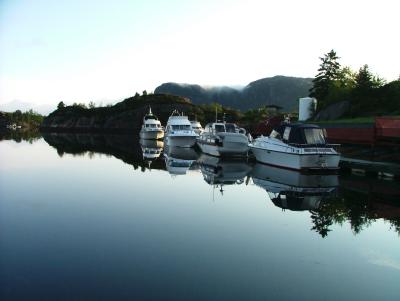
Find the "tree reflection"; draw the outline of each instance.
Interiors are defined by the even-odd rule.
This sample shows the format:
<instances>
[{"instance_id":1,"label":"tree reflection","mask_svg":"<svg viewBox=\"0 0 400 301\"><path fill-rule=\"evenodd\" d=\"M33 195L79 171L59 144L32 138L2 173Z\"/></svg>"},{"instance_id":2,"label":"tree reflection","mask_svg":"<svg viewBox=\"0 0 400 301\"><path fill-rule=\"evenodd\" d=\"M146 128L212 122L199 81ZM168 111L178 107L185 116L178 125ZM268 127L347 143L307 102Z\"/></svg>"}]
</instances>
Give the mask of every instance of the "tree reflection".
<instances>
[{"instance_id":1,"label":"tree reflection","mask_svg":"<svg viewBox=\"0 0 400 301\"><path fill-rule=\"evenodd\" d=\"M348 221L353 232L356 235L367 228L378 219L383 219L389 222L392 229L400 235L400 205L397 201L390 198L390 196L380 194L378 199L375 194L368 191L353 191L341 185L338 198L328 199L321 203L320 207L314 210L310 210L313 226L311 230L315 231L321 235L321 237L326 237L331 230L332 225L337 224L341 225L345 222ZM387 183L391 185L399 184Z\"/></svg>"}]
</instances>

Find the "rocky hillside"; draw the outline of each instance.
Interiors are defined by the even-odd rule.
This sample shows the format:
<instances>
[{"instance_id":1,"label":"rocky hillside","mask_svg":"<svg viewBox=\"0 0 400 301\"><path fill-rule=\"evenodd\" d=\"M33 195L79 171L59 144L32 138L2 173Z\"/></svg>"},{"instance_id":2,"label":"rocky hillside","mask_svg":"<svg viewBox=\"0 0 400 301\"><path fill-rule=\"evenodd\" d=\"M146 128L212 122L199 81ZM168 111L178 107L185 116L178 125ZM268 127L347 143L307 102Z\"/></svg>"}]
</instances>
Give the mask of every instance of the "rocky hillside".
<instances>
[{"instance_id":1,"label":"rocky hillside","mask_svg":"<svg viewBox=\"0 0 400 301\"><path fill-rule=\"evenodd\" d=\"M155 89L155 93L162 93L180 96L189 98L195 104L207 104L213 102L217 102L223 105L244 111L251 109L274 104L282 107L285 111L289 111L297 109L297 99L309 95L308 91L312 85L312 78L303 78L279 76L261 79L250 83L242 89L236 89L228 87L214 87L206 88L198 85L171 83L164 83Z\"/></svg>"},{"instance_id":2,"label":"rocky hillside","mask_svg":"<svg viewBox=\"0 0 400 301\"><path fill-rule=\"evenodd\" d=\"M41 131L65 131L88 132L127 132L136 131L140 129L143 117L147 112L150 105L153 113L157 115L163 124L165 124L172 111L176 109L187 114L192 114L197 108L186 98L168 95L154 94L142 96L131 97L113 106L88 109L78 106L70 106L58 109L45 118L41 125Z\"/></svg>"}]
</instances>

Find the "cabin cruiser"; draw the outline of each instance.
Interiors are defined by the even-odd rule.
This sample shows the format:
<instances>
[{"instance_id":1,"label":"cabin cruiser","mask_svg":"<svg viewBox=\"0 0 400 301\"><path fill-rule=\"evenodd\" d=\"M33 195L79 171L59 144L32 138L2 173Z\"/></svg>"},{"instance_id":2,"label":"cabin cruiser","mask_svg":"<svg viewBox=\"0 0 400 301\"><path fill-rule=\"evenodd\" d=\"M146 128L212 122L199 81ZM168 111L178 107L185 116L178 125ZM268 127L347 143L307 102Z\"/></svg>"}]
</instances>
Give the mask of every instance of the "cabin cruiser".
<instances>
[{"instance_id":1,"label":"cabin cruiser","mask_svg":"<svg viewBox=\"0 0 400 301\"><path fill-rule=\"evenodd\" d=\"M204 131L204 129L199 121L190 121L192 130L198 135L202 134Z\"/></svg>"},{"instance_id":2,"label":"cabin cruiser","mask_svg":"<svg viewBox=\"0 0 400 301\"><path fill-rule=\"evenodd\" d=\"M232 123L217 122L207 124L203 133L198 137L197 143L200 148L204 153L215 156L242 156L246 155L249 149L248 142L249 144L248 138L245 134L245 130L240 128L236 125Z\"/></svg>"},{"instance_id":3,"label":"cabin cruiser","mask_svg":"<svg viewBox=\"0 0 400 301\"><path fill-rule=\"evenodd\" d=\"M165 140L166 145L173 147L191 147L195 145L198 135L192 130L191 124L187 116L181 115L176 111L174 111L168 120L166 128L165 136L164 140Z\"/></svg>"},{"instance_id":4,"label":"cabin cruiser","mask_svg":"<svg viewBox=\"0 0 400 301\"><path fill-rule=\"evenodd\" d=\"M198 155L193 148L187 148L177 147L165 146L164 153L164 157L167 171L172 175L182 175L186 174L189 169L196 169L195 163L198 157Z\"/></svg>"},{"instance_id":5,"label":"cabin cruiser","mask_svg":"<svg viewBox=\"0 0 400 301\"><path fill-rule=\"evenodd\" d=\"M149 108L149 112L144 116L143 121L142 127L140 131L140 138L143 139L162 139L164 136L164 131L158 118L152 113L151 108Z\"/></svg>"},{"instance_id":6,"label":"cabin cruiser","mask_svg":"<svg viewBox=\"0 0 400 301\"><path fill-rule=\"evenodd\" d=\"M284 124L277 127L272 131L269 137L262 136L256 139L249 145L254 155L259 162L291 169L300 170L337 170L340 158L340 154L334 148L339 145L327 144L324 130L316 125L295 123L297 124Z\"/></svg>"},{"instance_id":7,"label":"cabin cruiser","mask_svg":"<svg viewBox=\"0 0 400 301\"><path fill-rule=\"evenodd\" d=\"M266 190L273 204L283 209L288 209L293 211L310 210L318 209L324 200L333 197L337 196L337 189L339 185L338 175L334 174L304 174L298 171L256 163L251 173L252 179L254 184Z\"/></svg>"},{"instance_id":8,"label":"cabin cruiser","mask_svg":"<svg viewBox=\"0 0 400 301\"><path fill-rule=\"evenodd\" d=\"M219 185L222 190L222 186L225 185L241 184L245 182L245 179L251 170L251 166L247 163L241 160L223 159L205 154L201 154L197 162L203 175L204 180L210 185L217 186Z\"/></svg>"}]
</instances>

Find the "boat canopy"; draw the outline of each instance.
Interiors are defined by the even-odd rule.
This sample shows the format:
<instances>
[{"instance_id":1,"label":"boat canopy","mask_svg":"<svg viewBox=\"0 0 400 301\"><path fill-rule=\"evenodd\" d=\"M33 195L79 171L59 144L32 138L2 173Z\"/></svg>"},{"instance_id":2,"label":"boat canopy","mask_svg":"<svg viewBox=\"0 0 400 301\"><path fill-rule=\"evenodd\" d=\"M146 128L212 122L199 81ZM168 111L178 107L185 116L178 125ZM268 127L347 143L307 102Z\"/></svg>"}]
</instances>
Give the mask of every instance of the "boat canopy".
<instances>
[{"instance_id":1,"label":"boat canopy","mask_svg":"<svg viewBox=\"0 0 400 301\"><path fill-rule=\"evenodd\" d=\"M296 123L294 124L284 124L277 127L272 131L270 137L279 139L286 143L293 144L301 144L322 145L326 144L326 135L325 130L320 127L316 125L310 124L302 124Z\"/></svg>"},{"instance_id":2,"label":"boat canopy","mask_svg":"<svg viewBox=\"0 0 400 301\"><path fill-rule=\"evenodd\" d=\"M148 115L145 115L144 119L147 120L158 120L158 119L155 115L151 114L146 114Z\"/></svg>"}]
</instances>

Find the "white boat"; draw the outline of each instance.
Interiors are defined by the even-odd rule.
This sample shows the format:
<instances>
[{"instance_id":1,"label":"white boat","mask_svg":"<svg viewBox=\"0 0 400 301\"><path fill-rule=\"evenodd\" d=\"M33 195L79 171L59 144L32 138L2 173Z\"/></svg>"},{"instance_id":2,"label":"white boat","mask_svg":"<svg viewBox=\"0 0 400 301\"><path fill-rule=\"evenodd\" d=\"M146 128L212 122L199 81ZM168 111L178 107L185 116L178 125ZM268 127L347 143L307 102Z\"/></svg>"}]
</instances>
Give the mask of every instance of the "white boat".
<instances>
[{"instance_id":1,"label":"white boat","mask_svg":"<svg viewBox=\"0 0 400 301\"><path fill-rule=\"evenodd\" d=\"M164 140L166 145L173 147L191 147L195 145L198 135L192 130L190 121L187 116L181 115L176 111L174 111L168 120L165 132Z\"/></svg>"},{"instance_id":2,"label":"white boat","mask_svg":"<svg viewBox=\"0 0 400 301\"><path fill-rule=\"evenodd\" d=\"M245 134L245 130L238 127L232 123L219 122L215 122L206 125L204 132L198 137L197 143L200 148L204 153L215 156L242 156L247 155L249 148L249 143L248 138Z\"/></svg>"},{"instance_id":3,"label":"white boat","mask_svg":"<svg viewBox=\"0 0 400 301\"><path fill-rule=\"evenodd\" d=\"M142 127L140 131L140 138L143 139L150 139L154 140L161 139L164 137L164 131L158 118L152 113L151 108L149 108L149 112L144 116L143 121Z\"/></svg>"},{"instance_id":4,"label":"white boat","mask_svg":"<svg viewBox=\"0 0 400 301\"><path fill-rule=\"evenodd\" d=\"M204 129L199 121L190 121L192 130L198 135L202 134L204 131Z\"/></svg>"},{"instance_id":5,"label":"white boat","mask_svg":"<svg viewBox=\"0 0 400 301\"><path fill-rule=\"evenodd\" d=\"M327 144L325 137L326 137L324 130L318 126L309 124L285 124L278 127L272 131L269 137L262 136L256 139L249 145L254 155L259 162L275 166L298 170L336 170L339 168L340 154L334 148L338 145Z\"/></svg>"},{"instance_id":6,"label":"white boat","mask_svg":"<svg viewBox=\"0 0 400 301\"><path fill-rule=\"evenodd\" d=\"M337 189L339 185L338 175L334 174L304 174L298 171L275 167L257 163L254 167L251 174L254 184L266 190L273 204L283 209L287 209L295 211L308 210L314 210L319 208L323 200L337 196Z\"/></svg>"}]
</instances>

